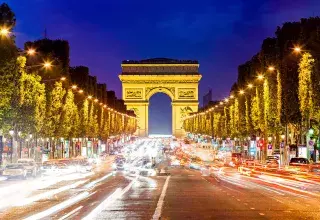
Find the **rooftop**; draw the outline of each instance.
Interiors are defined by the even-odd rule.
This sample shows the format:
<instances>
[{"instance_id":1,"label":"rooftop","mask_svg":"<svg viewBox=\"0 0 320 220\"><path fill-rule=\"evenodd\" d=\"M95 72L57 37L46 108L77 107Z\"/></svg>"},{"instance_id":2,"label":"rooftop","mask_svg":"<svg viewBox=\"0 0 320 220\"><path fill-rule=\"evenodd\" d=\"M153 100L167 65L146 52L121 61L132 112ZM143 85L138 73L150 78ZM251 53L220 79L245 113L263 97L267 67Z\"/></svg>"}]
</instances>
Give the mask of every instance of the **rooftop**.
<instances>
[{"instance_id":1,"label":"rooftop","mask_svg":"<svg viewBox=\"0 0 320 220\"><path fill-rule=\"evenodd\" d=\"M122 64L198 64L200 63L196 60L180 60L176 59L162 58L151 58L153 59L135 60L126 60L122 61Z\"/></svg>"}]
</instances>

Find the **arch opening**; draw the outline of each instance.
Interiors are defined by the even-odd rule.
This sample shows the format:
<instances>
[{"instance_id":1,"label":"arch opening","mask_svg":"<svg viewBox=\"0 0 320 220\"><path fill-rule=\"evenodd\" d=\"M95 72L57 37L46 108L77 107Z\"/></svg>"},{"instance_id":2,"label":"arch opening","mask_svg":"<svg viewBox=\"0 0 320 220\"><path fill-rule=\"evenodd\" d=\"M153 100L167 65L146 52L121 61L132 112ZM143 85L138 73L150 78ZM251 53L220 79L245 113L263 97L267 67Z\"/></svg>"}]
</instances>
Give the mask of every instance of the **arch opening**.
<instances>
[{"instance_id":1,"label":"arch opening","mask_svg":"<svg viewBox=\"0 0 320 220\"><path fill-rule=\"evenodd\" d=\"M172 135L172 108L171 104L172 100L170 96L165 92L162 92L161 90L156 92L149 97L149 120L148 118L149 135Z\"/></svg>"}]
</instances>

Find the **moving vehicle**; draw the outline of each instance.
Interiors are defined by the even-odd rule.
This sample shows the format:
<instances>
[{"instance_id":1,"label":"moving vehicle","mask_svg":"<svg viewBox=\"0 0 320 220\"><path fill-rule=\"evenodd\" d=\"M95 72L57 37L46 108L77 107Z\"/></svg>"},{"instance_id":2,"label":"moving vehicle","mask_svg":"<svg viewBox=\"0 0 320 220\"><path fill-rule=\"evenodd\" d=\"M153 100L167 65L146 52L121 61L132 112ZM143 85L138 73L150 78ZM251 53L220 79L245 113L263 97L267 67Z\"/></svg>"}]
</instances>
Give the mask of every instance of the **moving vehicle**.
<instances>
[{"instance_id":1,"label":"moving vehicle","mask_svg":"<svg viewBox=\"0 0 320 220\"><path fill-rule=\"evenodd\" d=\"M242 154L240 153L232 153L231 157L231 161L234 165L238 165L242 163Z\"/></svg>"},{"instance_id":2,"label":"moving vehicle","mask_svg":"<svg viewBox=\"0 0 320 220\"><path fill-rule=\"evenodd\" d=\"M20 163L16 163L18 164L7 164L3 172L3 176L7 177L8 178L12 178L17 177L25 179L27 178L28 171L24 165Z\"/></svg>"},{"instance_id":3,"label":"moving vehicle","mask_svg":"<svg viewBox=\"0 0 320 220\"><path fill-rule=\"evenodd\" d=\"M40 169L41 173L41 175L54 175L59 173L58 167L57 167L56 163L55 163L51 161L47 161L43 163Z\"/></svg>"},{"instance_id":4,"label":"moving vehicle","mask_svg":"<svg viewBox=\"0 0 320 220\"><path fill-rule=\"evenodd\" d=\"M21 164L26 168L28 176L29 175L33 175L31 176L36 177L38 173L38 167L34 159L18 159L17 162L19 164Z\"/></svg>"},{"instance_id":5,"label":"moving vehicle","mask_svg":"<svg viewBox=\"0 0 320 220\"><path fill-rule=\"evenodd\" d=\"M310 163L308 159L307 158L297 157L293 157L295 158L291 158L289 164L289 168L292 168L298 171L305 172L311 171L310 170Z\"/></svg>"}]
</instances>

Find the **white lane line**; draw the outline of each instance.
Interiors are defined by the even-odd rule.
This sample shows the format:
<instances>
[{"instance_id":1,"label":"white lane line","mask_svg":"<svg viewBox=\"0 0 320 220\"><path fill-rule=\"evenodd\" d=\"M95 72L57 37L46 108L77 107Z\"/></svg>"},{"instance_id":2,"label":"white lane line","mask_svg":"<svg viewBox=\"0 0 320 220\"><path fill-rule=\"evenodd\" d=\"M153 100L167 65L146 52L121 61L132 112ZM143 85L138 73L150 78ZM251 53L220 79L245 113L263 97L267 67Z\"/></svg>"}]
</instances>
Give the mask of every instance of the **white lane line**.
<instances>
[{"instance_id":1,"label":"white lane line","mask_svg":"<svg viewBox=\"0 0 320 220\"><path fill-rule=\"evenodd\" d=\"M80 194L57 205L50 208L46 210L31 216L24 219L25 220L36 220L41 219L68 207L86 198L90 195L89 192L84 192Z\"/></svg>"},{"instance_id":2,"label":"white lane line","mask_svg":"<svg viewBox=\"0 0 320 220\"><path fill-rule=\"evenodd\" d=\"M86 216L81 220L87 220L98 219L99 214L114 201L119 198L127 192L132 186L136 181L138 177L137 177L127 185L124 189L118 188L109 196L103 201L93 210Z\"/></svg>"},{"instance_id":3,"label":"white lane line","mask_svg":"<svg viewBox=\"0 0 320 220\"><path fill-rule=\"evenodd\" d=\"M168 176L163 187L160 197L158 201L156 209L152 218L154 220L158 220L160 219L163 205L165 196L166 195L166 191L168 187L169 181L171 176Z\"/></svg>"},{"instance_id":4,"label":"white lane line","mask_svg":"<svg viewBox=\"0 0 320 220\"><path fill-rule=\"evenodd\" d=\"M19 201L18 201L13 205L16 206L24 206L31 203L42 199L49 198L57 194L73 188L75 188L88 181L89 180L83 180L72 184L64 186L60 188L52 190L46 192L29 198L23 199Z\"/></svg>"},{"instance_id":5,"label":"white lane line","mask_svg":"<svg viewBox=\"0 0 320 220\"><path fill-rule=\"evenodd\" d=\"M67 214L58 219L59 220L63 220L67 218L72 215L78 211L82 208L84 207L82 206L80 206L78 207Z\"/></svg>"},{"instance_id":6,"label":"white lane line","mask_svg":"<svg viewBox=\"0 0 320 220\"><path fill-rule=\"evenodd\" d=\"M259 213L259 215L264 216L266 214L262 213Z\"/></svg>"},{"instance_id":7,"label":"white lane line","mask_svg":"<svg viewBox=\"0 0 320 220\"><path fill-rule=\"evenodd\" d=\"M87 189L92 187L96 185L98 183L110 177L111 175L112 177L112 173L110 173L97 180L91 182L84 186L84 188L88 188Z\"/></svg>"}]
</instances>

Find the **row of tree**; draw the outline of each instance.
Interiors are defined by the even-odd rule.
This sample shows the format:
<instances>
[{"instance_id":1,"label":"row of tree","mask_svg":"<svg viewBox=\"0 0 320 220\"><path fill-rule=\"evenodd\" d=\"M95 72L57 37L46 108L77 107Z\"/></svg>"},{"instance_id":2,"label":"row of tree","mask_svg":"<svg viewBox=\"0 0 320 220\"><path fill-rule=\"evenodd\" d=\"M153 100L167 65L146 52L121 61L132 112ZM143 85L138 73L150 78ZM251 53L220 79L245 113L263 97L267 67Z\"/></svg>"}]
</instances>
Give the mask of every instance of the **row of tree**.
<instances>
[{"instance_id":1,"label":"row of tree","mask_svg":"<svg viewBox=\"0 0 320 220\"><path fill-rule=\"evenodd\" d=\"M88 97L87 91L80 90L74 86L70 77L68 63L57 62L53 70L56 73L51 73L49 67L46 71L29 56L25 52L19 51L15 44L15 38L13 34L1 36L0 45L0 128L4 136L10 137L9 133L14 134L16 138L28 138L30 134L34 137L52 140L78 138L97 138L101 140L107 140L110 136L122 134L131 134L135 132L136 128L136 120L133 112L128 112L124 109L112 109L102 100L97 101L95 98ZM12 34L16 21L15 16L7 4L2 4L0 7L0 28L8 28ZM65 76L62 81L60 76ZM32 62L32 66L28 65Z\"/></svg>"},{"instance_id":2,"label":"row of tree","mask_svg":"<svg viewBox=\"0 0 320 220\"><path fill-rule=\"evenodd\" d=\"M280 141L284 134L289 143L296 144L300 144L305 142L305 136L311 127L315 130L315 134L319 135L320 117L320 76L319 71L320 49L320 17L311 17L313 18L303 19L299 22L293 22L285 23L282 27L278 27L274 38L268 38L263 41L261 49L252 59L243 64L238 67L238 80L232 87L229 97L216 105L210 105L188 117L184 122L184 127L186 131L194 133L206 134L214 137L227 138L244 138L257 136Z\"/></svg>"}]
</instances>

